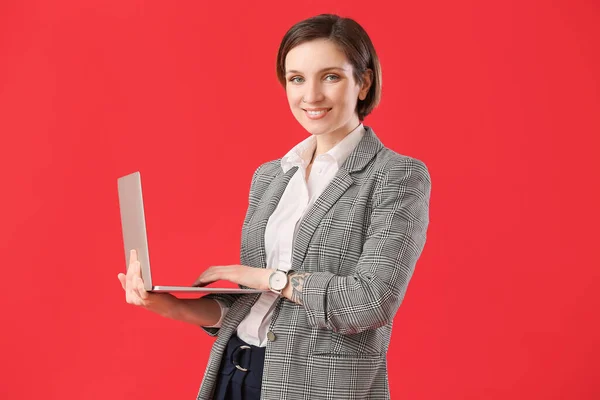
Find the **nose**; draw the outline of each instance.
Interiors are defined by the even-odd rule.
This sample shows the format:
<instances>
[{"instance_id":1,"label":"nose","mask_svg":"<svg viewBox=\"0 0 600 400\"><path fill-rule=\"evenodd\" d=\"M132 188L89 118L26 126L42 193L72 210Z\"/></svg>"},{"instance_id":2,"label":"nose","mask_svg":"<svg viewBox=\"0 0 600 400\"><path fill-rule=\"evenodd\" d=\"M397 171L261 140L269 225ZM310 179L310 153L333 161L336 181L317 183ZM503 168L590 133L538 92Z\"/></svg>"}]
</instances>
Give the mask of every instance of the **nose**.
<instances>
[{"instance_id":1,"label":"nose","mask_svg":"<svg viewBox=\"0 0 600 400\"><path fill-rule=\"evenodd\" d=\"M314 104L319 102L324 99L324 95L319 80L313 80L304 85L305 90L304 90L302 98L304 101L304 103L310 104Z\"/></svg>"}]
</instances>

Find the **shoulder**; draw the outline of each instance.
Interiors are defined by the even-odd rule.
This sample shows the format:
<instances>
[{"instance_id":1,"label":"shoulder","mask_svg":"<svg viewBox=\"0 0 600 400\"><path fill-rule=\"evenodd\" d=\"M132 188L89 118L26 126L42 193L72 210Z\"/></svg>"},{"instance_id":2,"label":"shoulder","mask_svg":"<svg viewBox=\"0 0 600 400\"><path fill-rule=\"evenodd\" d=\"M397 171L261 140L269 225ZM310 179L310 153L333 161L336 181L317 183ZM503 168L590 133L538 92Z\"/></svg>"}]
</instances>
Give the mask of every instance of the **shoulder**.
<instances>
[{"instance_id":1,"label":"shoulder","mask_svg":"<svg viewBox=\"0 0 600 400\"><path fill-rule=\"evenodd\" d=\"M427 184L431 185L431 177L427 165L420 159L396 152L384 146L375 156L372 161L371 166L372 176L384 185L399 181L414 180L423 181Z\"/></svg>"},{"instance_id":2,"label":"shoulder","mask_svg":"<svg viewBox=\"0 0 600 400\"><path fill-rule=\"evenodd\" d=\"M384 146L372 160L368 168L370 172L365 173L365 180L370 182L371 194L374 206L380 206L386 204L406 205L416 200L428 204L431 192L431 178L426 164L420 159L398 153Z\"/></svg>"},{"instance_id":3,"label":"shoulder","mask_svg":"<svg viewBox=\"0 0 600 400\"><path fill-rule=\"evenodd\" d=\"M254 175L256 177L261 176L274 176L278 174L281 169L281 158L275 160L269 161L262 164L255 170Z\"/></svg>"},{"instance_id":4,"label":"shoulder","mask_svg":"<svg viewBox=\"0 0 600 400\"><path fill-rule=\"evenodd\" d=\"M252 178L252 187L257 182L270 183L275 176L281 171L281 159L277 159L275 160L269 161L262 164L256 168Z\"/></svg>"}]
</instances>

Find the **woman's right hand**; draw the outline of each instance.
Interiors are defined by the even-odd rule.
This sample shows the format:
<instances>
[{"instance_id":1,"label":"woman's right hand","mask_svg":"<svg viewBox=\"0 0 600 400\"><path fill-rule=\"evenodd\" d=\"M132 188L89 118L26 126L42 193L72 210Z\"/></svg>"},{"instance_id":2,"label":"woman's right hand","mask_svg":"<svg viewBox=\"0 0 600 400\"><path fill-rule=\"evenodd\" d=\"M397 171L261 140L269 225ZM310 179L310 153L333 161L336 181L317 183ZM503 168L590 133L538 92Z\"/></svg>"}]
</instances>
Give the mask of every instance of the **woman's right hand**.
<instances>
[{"instance_id":1,"label":"woman's right hand","mask_svg":"<svg viewBox=\"0 0 600 400\"><path fill-rule=\"evenodd\" d=\"M119 273L118 278L125 292L127 303L143 307L164 317L175 318L174 314L178 307L179 299L168 293L150 293L144 289L144 284L141 273L141 264L137 258L137 252L131 249L129 265L127 270L127 274Z\"/></svg>"}]
</instances>

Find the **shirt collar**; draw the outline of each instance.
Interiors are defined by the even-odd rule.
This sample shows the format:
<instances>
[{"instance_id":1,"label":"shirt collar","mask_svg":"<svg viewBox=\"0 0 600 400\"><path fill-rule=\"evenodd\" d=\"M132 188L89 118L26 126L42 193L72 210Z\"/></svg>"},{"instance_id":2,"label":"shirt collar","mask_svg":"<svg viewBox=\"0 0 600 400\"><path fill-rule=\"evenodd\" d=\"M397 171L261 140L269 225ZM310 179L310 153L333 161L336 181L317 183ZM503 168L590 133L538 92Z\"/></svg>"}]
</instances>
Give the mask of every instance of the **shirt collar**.
<instances>
[{"instance_id":1,"label":"shirt collar","mask_svg":"<svg viewBox=\"0 0 600 400\"><path fill-rule=\"evenodd\" d=\"M309 164L314 152L316 148L316 136L312 135L307 138L292 148L281 160L281 166L284 173L296 166L304 168ZM365 133L365 129L362 123L351 132L326 153L322 155L332 158L338 164L338 168L342 166L344 162L360 141Z\"/></svg>"}]
</instances>

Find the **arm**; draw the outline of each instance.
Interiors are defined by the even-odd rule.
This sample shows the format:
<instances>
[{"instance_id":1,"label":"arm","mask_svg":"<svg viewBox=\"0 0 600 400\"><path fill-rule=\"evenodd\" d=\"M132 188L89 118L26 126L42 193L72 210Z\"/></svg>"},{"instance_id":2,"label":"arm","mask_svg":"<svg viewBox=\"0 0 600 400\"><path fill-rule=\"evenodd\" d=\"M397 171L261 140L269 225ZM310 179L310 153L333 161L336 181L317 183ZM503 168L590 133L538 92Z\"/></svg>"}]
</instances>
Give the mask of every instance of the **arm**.
<instances>
[{"instance_id":1,"label":"arm","mask_svg":"<svg viewBox=\"0 0 600 400\"><path fill-rule=\"evenodd\" d=\"M392 321L403 299L415 266L424 246L429 218L430 177L426 167L420 160L408 159L397 165L393 166L380 186L374 191L373 208L365 242L354 274L350 276L341 276L328 272L305 273L300 271L289 275L289 284L283 292L283 296L305 307L309 322L312 326L345 334L351 334L380 327Z\"/></svg>"},{"instance_id":2,"label":"arm","mask_svg":"<svg viewBox=\"0 0 600 400\"><path fill-rule=\"evenodd\" d=\"M199 326L208 326L215 325L220 321L222 313L220 303L205 296L197 299L180 299L177 305L167 317L184 322Z\"/></svg>"},{"instance_id":3,"label":"arm","mask_svg":"<svg viewBox=\"0 0 600 400\"><path fill-rule=\"evenodd\" d=\"M217 305L216 318L210 323L198 324L205 332L211 336L217 336L224 318L232 304L239 298L240 294L210 294L199 299L190 300L189 309L192 310L204 307L202 303L193 303L194 301L198 301L204 299L208 299Z\"/></svg>"}]
</instances>

